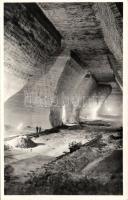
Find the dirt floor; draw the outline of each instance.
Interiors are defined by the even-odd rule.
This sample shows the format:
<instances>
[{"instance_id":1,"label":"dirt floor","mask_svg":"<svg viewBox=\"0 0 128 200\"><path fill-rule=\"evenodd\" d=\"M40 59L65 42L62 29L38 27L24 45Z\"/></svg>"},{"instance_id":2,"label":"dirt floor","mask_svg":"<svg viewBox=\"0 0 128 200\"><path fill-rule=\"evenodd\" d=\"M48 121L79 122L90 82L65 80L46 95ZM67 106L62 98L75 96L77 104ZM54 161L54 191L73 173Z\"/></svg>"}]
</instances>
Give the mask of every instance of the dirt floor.
<instances>
[{"instance_id":1,"label":"dirt floor","mask_svg":"<svg viewBox=\"0 0 128 200\"><path fill-rule=\"evenodd\" d=\"M75 195L84 194L122 194L122 130L120 129L110 127L109 129L103 126L94 126L87 124L87 125L75 127L61 128L56 132L48 134L44 133L37 138L31 136L31 138L37 145L36 147L27 149L19 148L12 148L8 150L5 150L5 194L77 194ZM81 143L80 149L78 149L70 153L69 149L69 145L72 142ZM4 143L7 144L8 140Z\"/></svg>"}]
</instances>

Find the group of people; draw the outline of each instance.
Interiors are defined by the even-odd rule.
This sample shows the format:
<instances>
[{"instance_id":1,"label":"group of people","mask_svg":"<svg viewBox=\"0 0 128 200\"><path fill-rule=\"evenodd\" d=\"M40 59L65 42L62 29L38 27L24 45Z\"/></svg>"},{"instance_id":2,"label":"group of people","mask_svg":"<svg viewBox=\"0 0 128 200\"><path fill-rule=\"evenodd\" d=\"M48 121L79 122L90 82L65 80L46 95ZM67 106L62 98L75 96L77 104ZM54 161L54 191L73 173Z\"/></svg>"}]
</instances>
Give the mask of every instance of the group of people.
<instances>
[{"instance_id":1,"label":"group of people","mask_svg":"<svg viewBox=\"0 0 128 200\"><path fill-rule=\"evenodd\" d=\"M41 133L41 127L36 126L36 132L37 134Z\"/></svg>"}]
</instances>

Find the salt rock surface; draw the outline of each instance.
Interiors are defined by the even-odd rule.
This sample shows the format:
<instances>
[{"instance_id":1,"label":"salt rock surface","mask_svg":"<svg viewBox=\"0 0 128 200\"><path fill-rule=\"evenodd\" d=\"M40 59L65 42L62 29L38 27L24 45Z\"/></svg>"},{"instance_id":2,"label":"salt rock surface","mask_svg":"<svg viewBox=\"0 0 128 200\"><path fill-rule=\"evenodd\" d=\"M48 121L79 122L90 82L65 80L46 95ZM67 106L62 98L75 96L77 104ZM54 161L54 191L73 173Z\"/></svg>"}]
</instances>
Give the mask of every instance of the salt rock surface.
<instances>
[{"instance_id":1,"label":"salt rock surface","mask_svg":"<svg viewBox=\"0 0 128 200\"><path fill-rule=\"evenodd\" d=\"M15 138L9 141L8 141L7 145L14 148L31 148L37 146L37 144L32 141L28 136L19 136Z\"/></svg>"}]
</instances>

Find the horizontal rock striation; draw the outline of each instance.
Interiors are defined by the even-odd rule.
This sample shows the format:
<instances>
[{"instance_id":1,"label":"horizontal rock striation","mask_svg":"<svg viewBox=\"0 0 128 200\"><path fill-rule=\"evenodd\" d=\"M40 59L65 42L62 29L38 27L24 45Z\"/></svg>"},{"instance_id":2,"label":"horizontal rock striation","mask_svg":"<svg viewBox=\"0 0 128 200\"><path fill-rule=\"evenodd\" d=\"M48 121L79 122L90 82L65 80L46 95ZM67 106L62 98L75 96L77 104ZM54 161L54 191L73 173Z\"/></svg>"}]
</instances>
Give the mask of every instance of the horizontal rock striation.
<instances>
[{"instance_id":1,"label":"horizontal rock striation","mask_svg":"<svg viewBox=\"0 0 128 200\"><path fill-rule=\"evenodd\" d=\"M8 91L4 94L7 94L7 98L20 90L27 81L29 79L34 76L40 76L43 71L44 71L46 66L48 71L49 66L52 66L53 62L56 58L56 56L60 51L61 40L61 36L52 24L46 17L37 5L33 3L29 4L30 3L6 3L4 7L4 32L5 64L5 89ZM11 81L8 85L8 78L11 77ZM12 92L13 84L17 85ZM16 79L19 84L16 84ZM20 84L18 80L18 79L20 79ZM10 88L9 86L10 83Z\"/></svg>"},{"instance_id":2,"label":"horizontal rock striation","mask_svg":"<svg viewBox=\"0 0 128 200\"><path fill-rule=\"evenodd\" d=\"M122 18L115 4L114 5L111 3L95 3L93 6L93 8L96 14L97 18L99 21L101 25L104 37L104 39L108 47L115 57L122 67L123 52L122 47L122 26L121 24ZM120 24L119 22L120 20Z\"/></svg>"},{"instance_id":3,"label":"horizontal rock striation","mask_svg":"<svg viewBox=\"0 0 128 200\"><path fill-rule=\"evenodd\" d=\"M107 46L104 41L104 34L103 36L101 25L99 20L97 20L93 7L94 3L87 3L83 2L85 3L39 3L40 7L49 19L55 26L57 29L61 34L68 48L78 57L81 62L81 64L84 68L89 70L93 74L95 75L97 80L100 81L110 81L114 80L112 68L111 70L110 66L107 56L110 52L108 47Z\"/></svg>"}]
</instances>

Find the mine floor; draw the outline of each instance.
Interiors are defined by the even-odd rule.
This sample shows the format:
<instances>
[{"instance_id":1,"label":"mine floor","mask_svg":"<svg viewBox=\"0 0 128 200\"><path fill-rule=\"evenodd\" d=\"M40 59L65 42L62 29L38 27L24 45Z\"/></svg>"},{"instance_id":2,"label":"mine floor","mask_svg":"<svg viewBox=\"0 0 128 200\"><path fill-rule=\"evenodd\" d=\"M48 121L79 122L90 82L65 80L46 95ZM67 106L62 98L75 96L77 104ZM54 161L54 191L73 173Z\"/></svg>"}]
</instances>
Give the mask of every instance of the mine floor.
<instances>
[{"instance_id":1,"label":"mine floor","mask_svg":"<svg viewBox=\"0 0 128 200\"><path fill-rule=\"evenodd\" d=\"M45 168L49 169L49 164L50 162L50 173L56 171L60 171L63 164L64 166L61 171L62 172L69 173L72 178L77 181L83 177L89 176L96 181L100 182L103 186L110 182L110 175L115 177L116 171L119 171L120 175L117 180L113 180L118 182L114 184L121 185L122 178L120 178L122 173L122 145L121 130L114 128L107 129L104 127L100 126L92 126L88 124L87 126L79 127L72 127L59 129L58 133L43 134L38 137L32 137L32 139L37 145L36 147L32 148L25 149L21 148L13 148L9 150L5 150L5 194L28 194L34 193L31 191L25 187L23 191L23 189L17 188L17 185L23 185L34 178L41 175ZM53 186L49 186L49 188L52 188L47 191L39 186L32 191L37 194L52 194L57 192L53 190ZM73 142L81 143L81 148L77 150L72 153L69 152L69 144ZM89 194L86 190L81 189L75 194ZM122 189L118 191L110 191L110 194L121 193ZM69 164L74 166L72 171L69 166L64 163L72 162ZM104 189L100 191L96 191L97 194L104 193ZM63 194L69 194L73 192L66 190ZM61 189L59 194L63 193ZM52 166L53 169L51 170L51 164ZM74 163L74 157L76 161ZM79 164L77 165L77 159ZM80 150L82 152L80 155ZM57 164L60 162L62 164ZM54 169L58 167L58 169ZM85 161L88 160L88 162ZM109 194L109 188L108 191Z\"/></svg>"}]
</instances>

